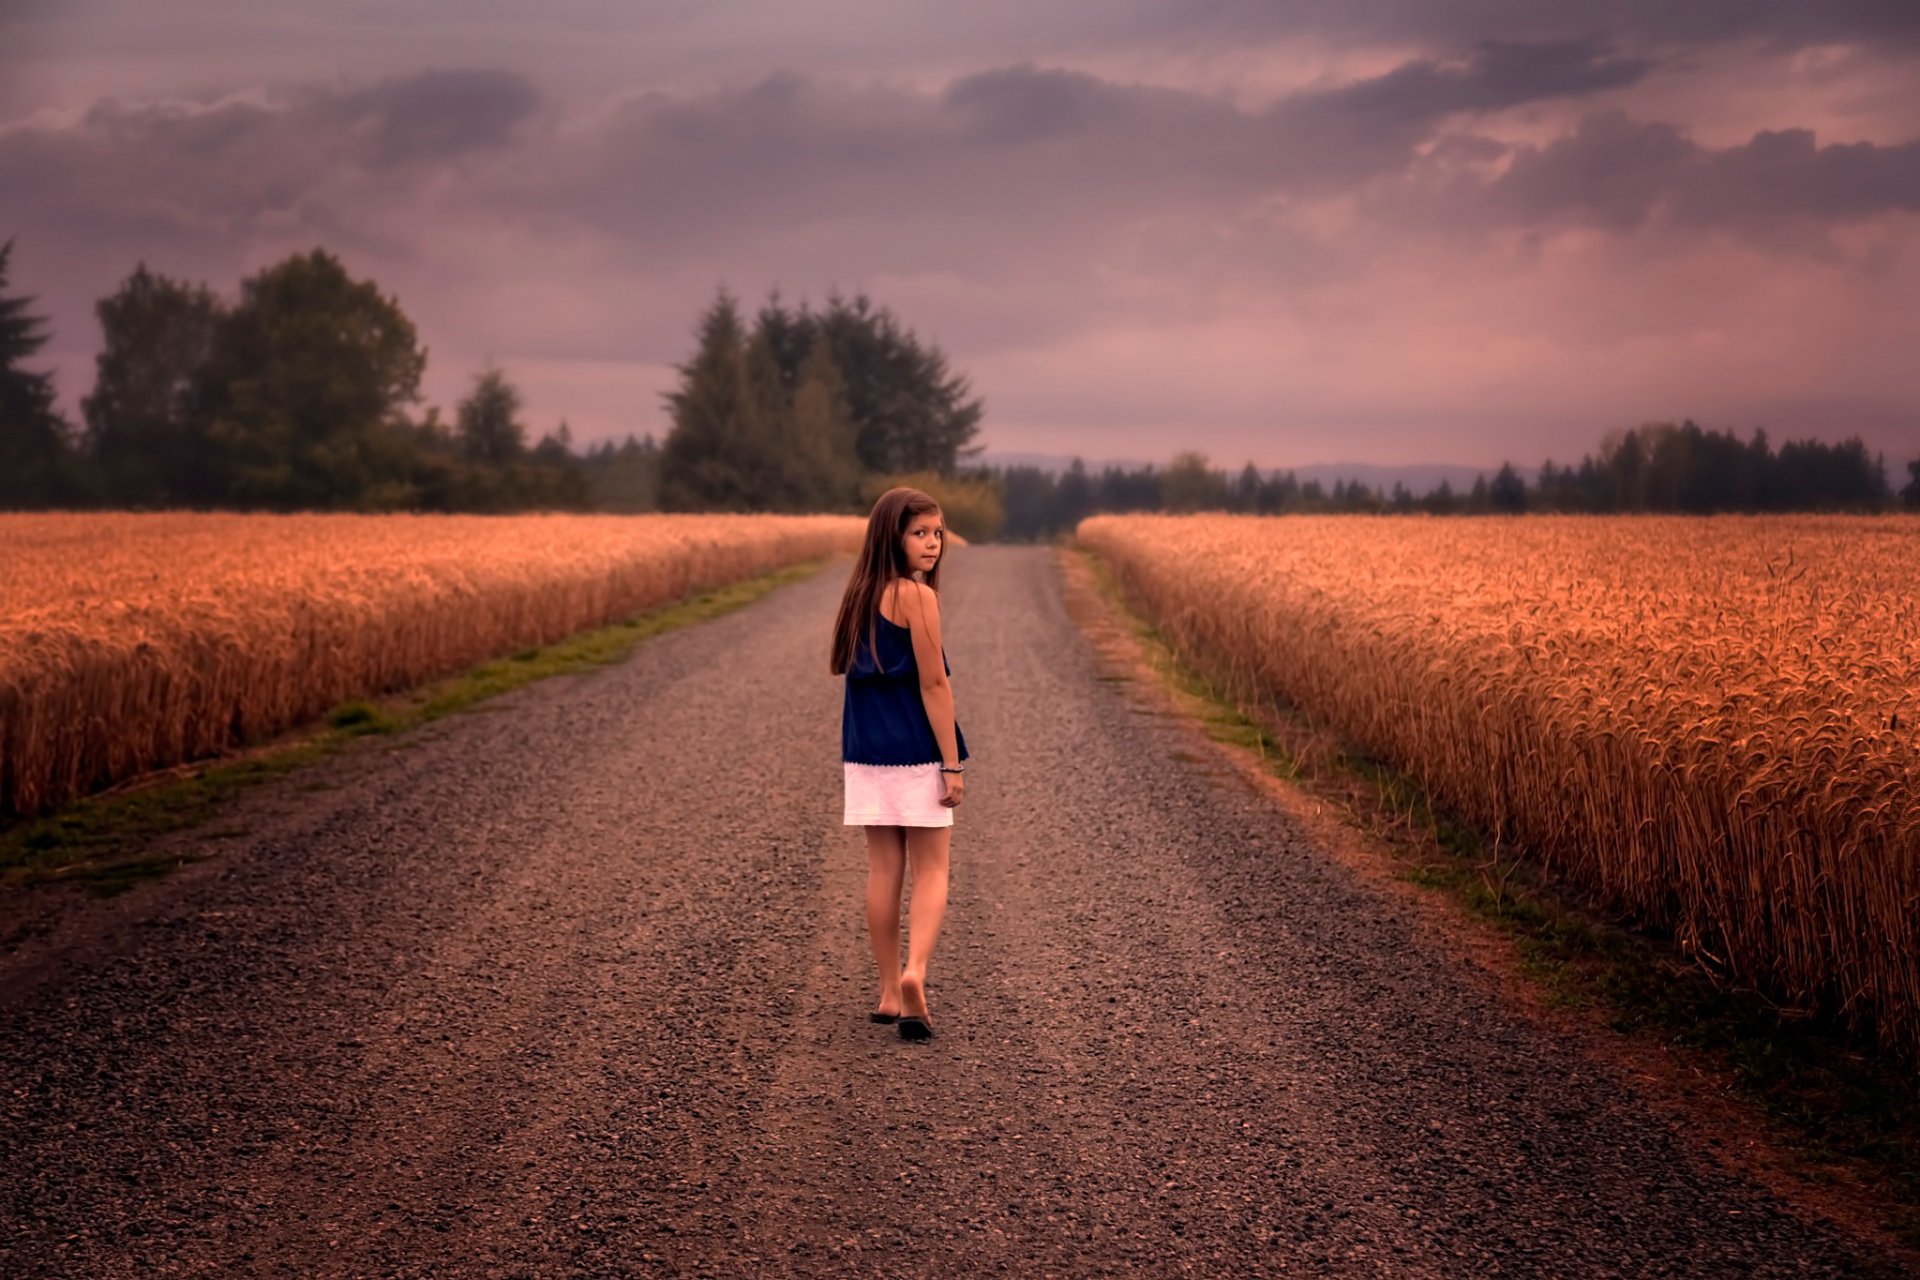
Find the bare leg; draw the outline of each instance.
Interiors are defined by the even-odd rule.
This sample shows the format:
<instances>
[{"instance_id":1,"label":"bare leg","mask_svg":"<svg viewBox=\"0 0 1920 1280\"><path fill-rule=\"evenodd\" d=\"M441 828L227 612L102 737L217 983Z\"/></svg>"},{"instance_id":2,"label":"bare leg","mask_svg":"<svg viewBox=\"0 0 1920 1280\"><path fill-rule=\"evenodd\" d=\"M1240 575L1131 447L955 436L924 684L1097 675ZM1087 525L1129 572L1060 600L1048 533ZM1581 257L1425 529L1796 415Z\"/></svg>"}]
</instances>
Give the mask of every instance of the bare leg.
<instances>
[{"instance_id":1,"label":"bare leg","mask_svg":"<svg viewBox=\"0 0 1920 1280\"><path fill-rule=\"evenodd\" d=\"M925 983L927 968L944 916L948 895L951 827L916 827L905 829L907 855L912 869L912 888L908 916L908 961L900 979L904 1013L926 1017Z\"/></svg>"},{"instance_id":2,"label":"bare leg","mask_svg":"<svg viewBox=\"0 0 1920 1280\"><path fill-rule=\"evenodd\" d=\"M865 830L869 854L869 872L866 908L869 934L881 982L881 993L876 1012L898 1014L901 1008L900 929L900 906L906 867L905 829L898 826L866 826Z\"/></svg>"}]
</instances>

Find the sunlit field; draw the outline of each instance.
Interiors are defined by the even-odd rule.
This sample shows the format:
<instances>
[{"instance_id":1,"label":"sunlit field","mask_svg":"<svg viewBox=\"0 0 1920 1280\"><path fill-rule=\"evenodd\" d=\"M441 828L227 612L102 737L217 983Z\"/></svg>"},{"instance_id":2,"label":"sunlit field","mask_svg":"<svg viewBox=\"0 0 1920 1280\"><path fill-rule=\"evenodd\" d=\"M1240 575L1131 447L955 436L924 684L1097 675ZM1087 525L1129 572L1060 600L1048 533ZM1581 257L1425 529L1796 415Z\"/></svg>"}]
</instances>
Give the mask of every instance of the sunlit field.
<instances>
[{"instance_id":1,"label":"sunlit field","mask_svg":"<svg viewBox=\"0 0 1920 1280\"><path fill-rule=\"evenodd\" d=\"M389 692L754 574L857 545L864 523L855 517L742 515L537 516L142 514L0 515L0 796L0 811L34 812L141 772L201 757L310 720L348 698Z\"/></svg>"},{"instance_id":2,"label":"sunlit field","mask_svg":"<svg viewBox=\"0 0 1920 1280\"><path fill-rule=\"evenodd\" d=\"M1420 781L1438 802L1625 912L1673 931L1684 948L1788 1001L1837 1015L1911 1059L1920 1053L1920 519L1905 517L1548 518L1407 519L1093 516L1078 529L1173 643L1225 678L1241 696L1277 696Z\"/></svg>"}]
</instances>

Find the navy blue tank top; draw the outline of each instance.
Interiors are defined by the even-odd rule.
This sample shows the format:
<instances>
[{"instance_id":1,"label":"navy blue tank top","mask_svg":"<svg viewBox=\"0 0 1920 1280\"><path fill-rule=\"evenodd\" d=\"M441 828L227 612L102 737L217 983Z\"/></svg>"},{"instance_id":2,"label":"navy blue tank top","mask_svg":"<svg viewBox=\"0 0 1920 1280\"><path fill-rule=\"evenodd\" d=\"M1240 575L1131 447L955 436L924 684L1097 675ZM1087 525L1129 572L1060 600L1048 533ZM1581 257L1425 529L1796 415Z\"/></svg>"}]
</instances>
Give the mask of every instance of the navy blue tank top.
<instances>
[{"instance_id":1,"label":"navy blue tank top","mask_svg":"<svg viewBox=\"0 0 1920 1280\"><path fill-rule=\"evenodd\" d=\"M843 761L879 765L939 763L943 758L921 695L917 665L908 628L890 621L883 614L876 616L879 657L877 664L864 633L857 640L853 662L846 674L842 732ZM956 721L955 736L960 760L968 758L965 739ZM943 649L943 669L952 674Z\"/></svg>"}]
</instances>

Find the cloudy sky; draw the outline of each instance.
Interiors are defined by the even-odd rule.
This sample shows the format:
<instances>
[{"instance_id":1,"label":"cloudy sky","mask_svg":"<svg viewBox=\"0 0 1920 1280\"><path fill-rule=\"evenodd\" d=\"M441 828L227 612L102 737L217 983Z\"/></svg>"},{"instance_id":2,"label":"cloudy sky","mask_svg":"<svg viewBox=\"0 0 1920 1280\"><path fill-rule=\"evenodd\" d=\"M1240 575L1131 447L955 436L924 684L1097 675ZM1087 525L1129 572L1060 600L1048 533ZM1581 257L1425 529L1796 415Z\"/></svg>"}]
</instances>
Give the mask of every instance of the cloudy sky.
<instances>
[{"instance_id":1,"label":"cloudy sky","mask_svg":"<svg viewBox=\"0 0 1920 1280\"><path fill-rule=\"evenodd\" d=\"M489 359L522 386L536 435L565 417L581 441L666 429L658 395L689 350L692 320L722 283L752 305L776 287L791 301L865 291L947 352L987 401L982 440L993 449L1159 459L1193 446L1223 463L1570 461L1614 427L1679 418L1782 438L1863 436L1894 468L1920 451L1920 10L1914 0L1159 0L544 0L314 0L0 0L0 238L15 237L12 289L38 295L67 405L89 387L99 335L92 309L137 263L235 295L244 274L318 244L398 298L430 348L426 399L450 409Z\"/></svg>"}]
</instances>

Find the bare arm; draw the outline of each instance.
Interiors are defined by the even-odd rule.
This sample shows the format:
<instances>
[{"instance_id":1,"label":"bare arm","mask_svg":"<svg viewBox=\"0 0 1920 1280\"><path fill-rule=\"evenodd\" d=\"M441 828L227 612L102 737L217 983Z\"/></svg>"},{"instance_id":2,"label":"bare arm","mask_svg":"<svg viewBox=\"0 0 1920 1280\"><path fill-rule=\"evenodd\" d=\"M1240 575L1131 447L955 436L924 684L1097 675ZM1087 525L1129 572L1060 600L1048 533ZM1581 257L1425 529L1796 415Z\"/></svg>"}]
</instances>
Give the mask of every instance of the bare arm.
<instances>
[{"instance_id":1,"label":"bare arm","mask_svg":"<svg viewBox=\"0 0 1920 1280\"><path fill-rule=\"evenodd\" d=\"M923 584L911 583L912 590L906 592L905 610L918 672L922 699L945 766L959 765L954 700L943 657L937 594Z\"/></svg>"}]
</instances>

